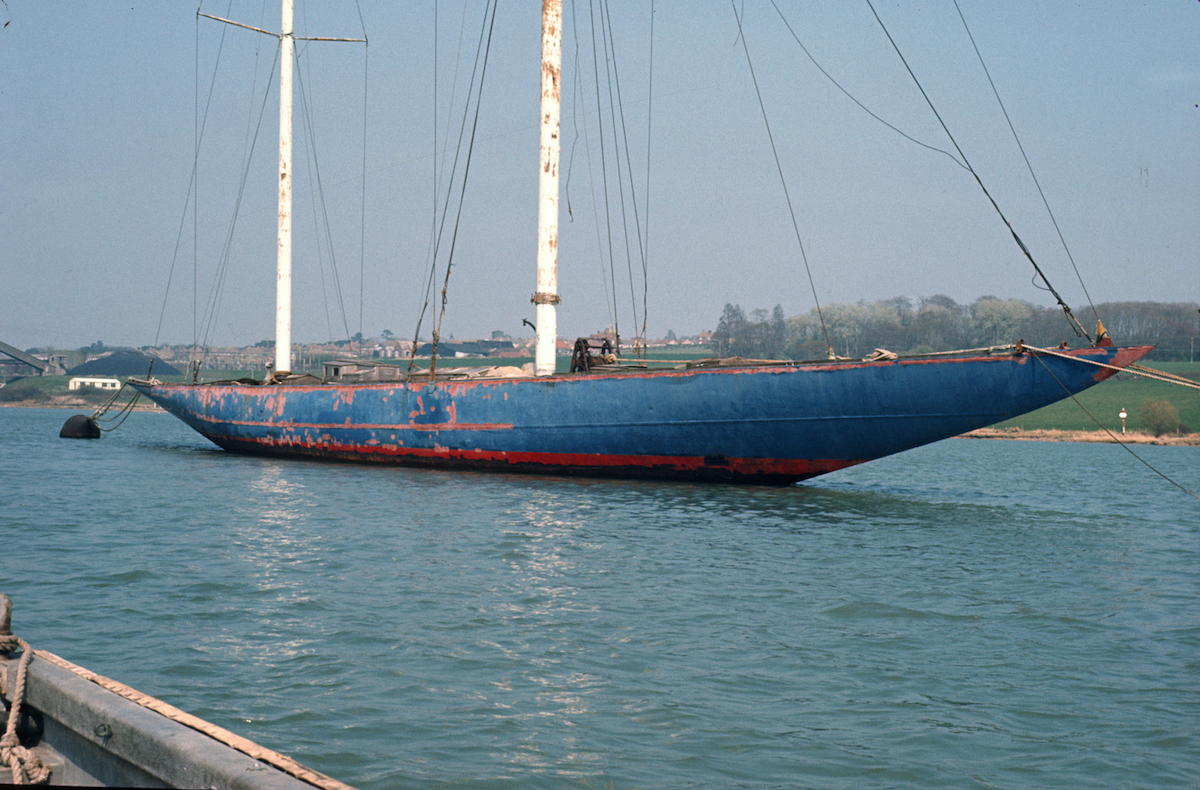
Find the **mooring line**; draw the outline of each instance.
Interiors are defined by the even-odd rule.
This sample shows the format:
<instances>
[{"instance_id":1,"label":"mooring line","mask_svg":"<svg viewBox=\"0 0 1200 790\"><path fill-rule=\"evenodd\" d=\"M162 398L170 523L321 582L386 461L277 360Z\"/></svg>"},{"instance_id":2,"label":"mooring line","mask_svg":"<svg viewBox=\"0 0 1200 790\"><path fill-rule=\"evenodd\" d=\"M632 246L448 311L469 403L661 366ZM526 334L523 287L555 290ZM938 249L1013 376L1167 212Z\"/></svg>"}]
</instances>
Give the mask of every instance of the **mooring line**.
<instances>
[{"instance_id":1,"label":"mooring line","mask_svg":"<svg viewBox=\"0 0 1200 790\"><path fill-rule=\"evenodd\" d=\"M1032 355L1087 416L1117 444L1123 448L1149 469L1170 483L1194 498L1200 501L1200 496L1171 478L1148 462L1136 453L1083 406L1073 393L1063 384L1039 355L1035 353ZM1054 356L1064 356L1069 359L1107 367L1112 367L1106 365L1068 355L1049 353ZM1043 351L1039 349L1029 349L1035 351Z\"/></svg>"}]
</instances>

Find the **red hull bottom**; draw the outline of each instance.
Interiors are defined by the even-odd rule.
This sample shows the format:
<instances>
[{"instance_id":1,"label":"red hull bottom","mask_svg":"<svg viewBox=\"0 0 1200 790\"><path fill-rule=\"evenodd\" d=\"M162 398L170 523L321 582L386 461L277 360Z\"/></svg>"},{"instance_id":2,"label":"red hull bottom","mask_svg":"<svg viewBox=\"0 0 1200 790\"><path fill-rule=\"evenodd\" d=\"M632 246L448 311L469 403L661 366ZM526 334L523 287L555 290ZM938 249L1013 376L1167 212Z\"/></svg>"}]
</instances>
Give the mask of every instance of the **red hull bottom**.
<instances>
[{"instance_id":1,"label":"red hull bottom","mask_svg":"<svg viewBox=\"0 0 1200 790\"><path fill-rule=\"evenodd\" d=\"M218 436L207 436L226 451L252 455L385 464L395 466L527 474L635 479L642 478L782 486L858 464L864 461L833 459L822 460L626 455L606 455L450 450L430 450L417 448L310 445L264 441L240 441Z\"/></svg>"}]
</instances>

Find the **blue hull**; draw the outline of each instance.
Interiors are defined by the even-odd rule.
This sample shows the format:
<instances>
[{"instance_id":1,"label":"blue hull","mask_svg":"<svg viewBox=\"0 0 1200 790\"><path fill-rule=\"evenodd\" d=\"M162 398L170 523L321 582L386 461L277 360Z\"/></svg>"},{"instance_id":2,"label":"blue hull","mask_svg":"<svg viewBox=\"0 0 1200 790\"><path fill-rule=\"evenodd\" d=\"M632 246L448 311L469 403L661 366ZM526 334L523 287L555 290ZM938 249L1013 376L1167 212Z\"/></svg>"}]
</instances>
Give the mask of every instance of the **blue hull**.
<instances>
[{"instance_id":1,"label":"blue hull","mask_svg":"<svg viewBox=\"0 0 1200 790\"><path fill-rule=\"evenodd\" d=\"M398 465L595 476L645 477L751 483L786 484L950 437L1040 408L1095 384L1114 372L1077 359L1124 367L1150 351L1149 347L1072 350L1072 358L1031 353L706 369L558 375L554 377L289 386L228 383L185 385L132 381L130 385L227 451L264 455L389 463Z\"/></svg>"}]
</instances>

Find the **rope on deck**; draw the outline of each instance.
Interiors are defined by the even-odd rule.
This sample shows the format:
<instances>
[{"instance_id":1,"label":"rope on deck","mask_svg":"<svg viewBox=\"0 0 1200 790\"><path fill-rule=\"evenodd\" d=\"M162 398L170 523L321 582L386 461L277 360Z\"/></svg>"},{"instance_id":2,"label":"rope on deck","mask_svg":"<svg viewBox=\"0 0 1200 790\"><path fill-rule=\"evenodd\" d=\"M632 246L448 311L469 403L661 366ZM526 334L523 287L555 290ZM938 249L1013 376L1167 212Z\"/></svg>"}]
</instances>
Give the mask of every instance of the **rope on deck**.
<instances>
[{"instance_id":1,"label":"rope on deck","mask_svg":"<svg viewBox=\"0 0 1200 790\"><path fill-rule=\"evenodd\" d=\"M1200 384L1192 381L1184 377L1136 364L1131 364L1125 367L1117 366L1084 358L1053 349L1045 349L1026 345L1024 348L1028 351L1064 358L1118 372L1127 372L1135 376L1179 385L1195 389L1200 389Z\"/></svg>"},{"instance_id":2,"label":"rope on deck","mask_svg":"<svg viewBox=\"0 0 1200 790\"><path fill-rule=\"evenodd\" d=\"M21 654L18 664L5 731L0 740L0 764L11 769L12 783L16 785L47 784L52 770L43 765L39 756L20 745L17 727L24 698L27 668L35 653L26 642L10 632L11 614L11 600L5 595L0 594L0 653L8 654L20 650Z\"/></svg>"}]
</instances>

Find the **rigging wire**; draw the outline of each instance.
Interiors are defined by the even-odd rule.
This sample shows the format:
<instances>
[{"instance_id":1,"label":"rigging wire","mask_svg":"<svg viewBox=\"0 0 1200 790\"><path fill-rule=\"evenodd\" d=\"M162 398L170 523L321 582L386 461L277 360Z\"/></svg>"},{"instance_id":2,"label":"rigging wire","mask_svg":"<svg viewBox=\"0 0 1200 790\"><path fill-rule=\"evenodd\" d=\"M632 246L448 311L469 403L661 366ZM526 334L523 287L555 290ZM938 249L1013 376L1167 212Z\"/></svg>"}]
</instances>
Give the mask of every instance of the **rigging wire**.
<instances>
[{"instance_id":1,"label":"rigging wire","mask_svg":"<svg viewBox=\"0 0 1200 790\"><path fill-rule=\"evenodd\" d=\"M576 11L573 0L571 0L570 15L574 47L572 75L571 108L569 115L573 122L573 139L568 151L563 189L567 206L568 223L574 220L570 197L570 185L573 166L575 149L579 142L580 135L578 119L579 115L577 108L577 96L580 88L579 45L577 30L575 23Z\"/></svg>"},{"instance_id":2,"label":"rigging wire","mask_svg":"<svg viewBox=\"0 0 1200 790\"><path fill-rule=\"evenodd\" d=\"M200 327L195 332L190 366L194 381L207 356L219 312L232 249L232 242L241 203L244 196L257 139L264 120L269 90L264 92L263 104L260 108L257 124L253 120L253 101L260 65L261 45L255 44L255 66L249 96L251 101L247 108L247 123L246 138L243 143L243 172L227 234L213 282L202 315ZM269 86L274 75L280 50L278 48L266 81ZM198 262L194 260L194 291L198 282ZM218 19L202 13L198 8L197 15L228 23L228 20ZM214 82L220 63L219 56L213 67ZM199 305L198 295L194 294L194 307ZM197 148L196 155L198 160L199 152ZM223 30L222 45L225 34ZM212 96L210 88L210 105Z\"/></svg>"},{"instance_id":3,"label":"rigging wire","mask_svg":"<svg viewBox=\"0 0 1200 790\"><path fill-rule=\"evenodd\" d=\"M361 172L362 172L360 203L360 224L359 319L358 334L362 336L364 327L365 287L365 226L367 139L367 120L369 72L369 45L366 40L365 23L363 28L364 44L363 107L363 131ZM360 5L356 2L361 24L363 19Z\"/></svg>"},{"instance_id":4,"label":"rigging wire","mask_svg":"<svg viewBox=\"0 0 1200 790\"><path fill-rule=\"evenodd\" d=\"M591 148L587 124L583 122L583 136L586 151L599 257L611 330L616 334L618 355L620 347L618 292L615 280L616 242L614 238L614 201L618 201L632 313L635 329L635 347L639 356L644 358L648 295L648 238L649 174L646 180L646 213L639 209L625 106L620 84L617 51L611 8L606 0L588 3L592 43L593 71L600 159L601 183L597 190L591 165ZM641 262L641 328L639 332L637 289L633 268L634 249ZM609 167L609 136L603 99L606 93L608 102L607 115L611 131L613 166ZM647 165L649 169L650 140L652 115L647 115ZM604 230L600 229L601 215L597 202L597 192L602 192ZM575 32L576 64L579 60L579 35ZM580 114L573 106L572 114L576 121L577 136ZM580 84L581 69L575 68L576 86ZM615 187L610 187L609 176L616 176ZM604 62L603 73L600 66L601 50ZM573 12L572 18L573 32L576 16ZM573 164L573 145L569 165Z\"/></svg>"},{"instance_id":5,"label":"rigging wire","mask_svg":"<svg viewBox=\"0 0 1200 790\"><path fill-rule=\"evenodd\" d=\"M214 67L202 121L199 109L199 34L200 16L197 12L195 34L194 79L194 152L193 163L178 232L169 268L162 306L153 344L157 347L160 341L170 292L182 242L189 204L193 207L193 353L198 338L197 317L196 310L198 303L197 283L198 239L198 167L201 144L215 89L216 71ZM218 48L217 63L221 59L227 31L223 28Z\"/></svg>"},{"instance_id":6,"label":"rigging wire","mask_svg":"<svg viewBox=\"0 0 1200 790\"><path fill-rule=\"evenodd\" d=\"M467 6L464 2L460 20L458 44L447 107L446 125L442 136L441 157L438 156L438 105L440 68L439 5L434 3L433 94L431 123L432 139L431 222L426 254L428 269L421 292L423 298L415 327L413 341L410 351L407 371L411 374L416 364L416 351L425 314L429 307L436 279L437 253L440 244L439 217L445 216L438 211L439 194L450 147L450 135L458 83L458 71L462 58L462 47L466 37ZM464 114L470 102L470 93L464 109ZM456 148L455 167L457 164L457 152Z\"/></svg>"},{"instance_id":7,"label":"rigging wire","mask_svg":"<svg viewBox=\"0 0 1200 790\"><path fill-rule=\"evenodd\" d=\"M581 112L576 108L577 96L583 93L579 55L580 51L579 38L575 21L577 16L574 0L572 1L570 14L575 53L574 57L572 101L572 109L571 114L575 135L568 158L567 173L564 186L564 191L567 197L567 208L569 221L573 222L573 214L569 196L574 157L574 150L579 141L579 128L583 128L583 140L589 183L589 193L592 203L592 216L595 227L598 252L597 259L600 264L600 279L605 295L605 308L608 314L608 326L615 326L616 296L610 290L606 269L604 251L599 224L599 213L596 203L595 181L591 165L591 151L586 112Z\"/></svg>"},{"instance_id":8,"label":"rigging wire","mask_svg":"<svg viewBox=\"0 0 1200 790\"><path fill-rule=\"evenodd\" d=\"M436 108L434 118L434 176L433 219L431 237L431 254L436 258L436 243L441 236L437 232L438 225L437 198L443 178L449 152L452 115L458 88L459 67L462 61L462 47L466 38L467 6L465 3L459 29L458 46L454 61L455 66L451 81L451 91L447 103L447 118L441 146L442 154L440 159L436 156L437 148L436 133L437 123ZM468 97L464 107L464 123L466 112L469 108L472 85L468 89ZM435 273L431 271L431 276L427 288L431 294Z\"/></svg>"},{"instance_id":9,"label":"rigging wire","mask_svg":"<svg viewBox=\"0 0 1200 790\"><path fill-rule=\"evenodd\" d=\"M438 197L440 190L440 178L439 161L444 162L444 153L441 161L437 155L438 145L439 49L440 38L439 33L440 5L435 1L433 11L433 63L432 74L433 92L431 124L432 136L431 210L430 214L431 222L425 257L429 264L427 273L424 277L422 290L423 298L419 311L415 327L413 341L410 348L407 371L411 373L415 365L415 356L420 334L421 325L429 305L436 271L434 250L437 236L438 218ZM457 67L452 81L450 106L453 106L453 92L457 79ZM466 13L466 3L463 7L463 20L460 29L460 48ZM450 124L448 116L446 132L447 144Z\"/></svg>"},{"instance_id":10,"label":"rigging wire","mask_svg":"<svg viewBox=\"0 0 1200 790\"><path fill-rule=\"evenodd\" d=\"M474 63L468 86L468 92L460 125L458 141L455 147L447 183L445 201L440 213L437 206L439 186L442 176L435 154L434 171L435 192L433 211L433 226L431 230L431 248L429 268L424 287L425 296L415 328L413 345L409 357L408 372L412 373L416 364L416 351L422 324L431 302L438 264L438 256L449 210L449 205L455 189L455 175L458 171L459 158L462 152L467 119L476 88L475 77L479 67L479 60L488 18L489 1L485 3L480 37L477 43ZM461 61L461 49L466 23L466 11L465 6L460 31L459 57L455 58L456 66L455 74L452 84L452 93L449 105L453 107L453 96L457 86L457 63ZM443 152L449 152L450 112L448 108L447 123ZM430 369L432 375L435 365L437 338L435 329ZM436 131L437 121L435 110L434 124L435 138L434 147L436 152ZM444 158L440 166L444 169L445 162ZM465 189L465 181L461 189Z\"/></svg>"},{"instance_id":11,"label":"rigging wire","mask_svg":"<svg viewBox=\"0 0 1200 790\"><path fill-rule=\"evenodd\" d=\"M600 68L597 55L596 30L594 3L589 0L589 16L592 34L593 69L597 110L597 122L600 139L599 144L601 159L601 177L603 192L603 200L608 243L607 248L613 303L613 330L617 340L616 347L620 349L619 311L616 309L617 291L615 283L615 269L613 257L612 224L608 183L607 157L603 121L603 109L601 105L600 76Z\"/></svg>"},{"instance_id":12,"label":"rigging wire","mask_svg":"<svg viewBox=\"0 0 1200 790\"><path fill-rule=\"evenodd\" d=\"M369 45L360 0L356 0L356 9L359 17L364 46L363 63L363 126L361 176L360 211L360 279L359 320L359 335L363 330L363 311L365 303L365 232L367 153L367 139L369 68Z\"/></svg>"},{"instance_id":13,"label":"rigging wire","mask_svg":"<svg viewBox=\"0 0 1200 790\"><path fill-rule=\"evenodd\" d=\"M804 53L818 70L841 92L870 116L910 141L929 150L946 155L957 165L965 170L970 168L951 153L916 139L882 118L863 104L836 80L815 58L799 38L780 8L776 0L770 0L788 31Z\"/></svg>"},{"instance_id":14,"label":"rigging wire","mask_svg":"<svg viewBox=\"0 0 1200 790\"><path fill-rule=\"evenodd\" d=\"M207 354L208 345L219 313L220 297L227 272L232 240L241 201L244 195L252 153L265 116L266 96L256 125L253 120L252 105L243 152L243 174L216 275L200 318L197 312L199 306L198 289L198 251L199 157L215 90L215 83L225 44L226 32L223 28L203 116L199 115L199 17L214 18L197 9L194 104L195 110L194 157L188 192L193 208L193 340L192 357L188 365L196 376ZM160 338L167 302L178 254L189 200L185 199L184 212L168 276L168 283L155 341L156 346ZM256 67L253 83L257 85L258 59L261 50L256 45L255 52ZM275 58L268 79L268 83L274 73Z\"/></svg>"},{"instance_id":15,"label":"rigging wire","mask_svg":"<svg viewBox=\"0 0 1200 790\"><path fill-rule=\"evenodd\" d=\"M738 27L738 37L741 41L756 94L772 150L780 180L809 283L828 351L828 358L833 359L835 355L826 325L810 267L801 237L795 211L789 193L767 114L750 55L742 26L742 21L736 5L730 1Z\"/></svg>"},{"instance_id":16,"label":"rigging wire","mask_svg":"<svg viewBox=\"0 0 1200 790\"><path fill-rule=\"evenodd\" d=\"M302 124L301 129L308 134L309 145L305 149L304 163L309 168L309 184L313 183L313 170L317 173L316 182L318 186L316 190L309 189L310 204L312 211L316 238L314 247L317 257L318 272L325 312L328 336L334 338L330 316L328 296L325 280L323 249L320 236L320 223L319 216L324 212L326 229L326 238L330 248L330 278L333 282L338 304L341 311L345 337L349 338L345 309L335 255L333 249L323 191L320 185L319 165L317 164L315 134L311 111L304 85L304 69L296 69L296 80L299 88ZM299 62L308 49L306 45L303 52L296 51L296 61ZM305 25L307 28L307 6L302 8ZM304 59L305 69L311 69L311 59ZM321 205L321 213L317 209L318 197Z\"/></svg>"},{"instance_id":17,"label":"rigging wire","mask_svg":"<svg viewBox=\"0 0 1200 790\"><path fill-rule=\"evenodd\" d=\"M350 340L348 316L335 253L327 203L325 199L317 149L315 130L308 93L302 70L297 70L297 82L299 83L303 124L308 140L306 164L311 164L312 170L311 178L315 181L316 188L309 191L314 217L314 225L319 228L323 226L330 259L330 276L342 320L344 335ZM324 262L322 245L319 236L315 245L323 290L325 285L323 272ZM311 60L306 60L306 65L310 64ZM316 210L319 202L320 211ZM328 305L326 309L328 321Z\"/></svg>"},{"instance_id":18,"label":"rigging wire","mask_svg":"<svg viewBox=\"0 0 1200 790\"><path fill-rule=\"evenodd\" d=\"M324 268L324 260L319 235L319 214L316 204L318 194L316 190L309 190L309 196L313 217L314 227L318 227L318 238L315 247L317 255L319 278L326 319L328 337L334 337L330 316L329 299ZM345 313L336 263L331 250L331 272L330 277L333 281L338 304L342 309L343 324L346 337L349 337L348 327L345 326ZM305 122L302 128L311 133L312 123L305 97L303 86L303 75L296 80L300 83L301 115ZM308 155L304 159L306 166L312 167ZM324 208L324 198L321 192L320 197ZM306 66L310 65L310 61L306 61ZM309 177L312 182L311 171Z\"/></svg>"},{"instance_id":19,"label":"rigging wire","mask_svg":"<svg viewBox=\"0 0 1200 790\"><path fill-rule=\"evenodd\" d=\"M194 106L193 110L194 136L194 158L191 178L189 185L189 196L194 196L193 210L192 214L193 218L192 304L193 344L191 351L192 359L197 355L198 335L198 283L199 237L198 219L199 213L199 192L198 167L203 129L199 119L199 82L200 16L197 12L196 19L194 65ZM214 66L204 113L205 126L214 93L217 70ZM219 64L224 46L227 29L223 27L217 57ZM157 345L167 304L165 295L156 338ZM229 0L226 16L230 15L233 0ZM167 294L170 289L171 273L168 277ZM173 275L175 259L173 254L171 270ZM187 200L185 199L184 216L187 211ZM184 225L181 220L180 236ZM176 255L178 250L177 238Z\"/></svg>"},{"instance_id":20,"label":"rigging wire","mask_svg":"<svg viewBox=\"0 0 1200 790\"><path fill-rule=\"evenodd\" d=\"M248 114L246 138L243 145L242 174L214 279L203 312L199 311L199 229L198 225L199 187L199 160L228 31L223 26L202 115L200 109L199 49L200 39L199 25L201 17L267 34L278 40L278 35L265 30L207 14L198 8L196 14L194 73L194 139L193 164L182 216L169 271L166 291L155 337L155 346L160 341L170 289L179 255L189 204L192 208L193 228L193 349L189 366L195 374L203 364L219 315L222 296L232 254L232 245L259 134L265 119L270 90L265 90L256 122L253 113L253 101ZM301 84L302 119L313 146L311 150L327 240L333 257L332 237L315 146L315 127L303 85L303 70L296 70ZM360 232L360 257L365 261L365 170L366 148L366 71L364 66L363 205ZM260 47L256 45L253 86L258 85ZM270 87L279 59L279 46L266 82ZM356 40L313 37L300 40L331 41L352 41ZM341 302L339 284L339 302L342 306L343 324L346 323L344 303ZM365 31L360 8L359 17L364 29L362 43L366 44ZM336 261L334 257L334 279L337 283ZM232 0L226 10L227 17L232 6ZM318 241L318 257L322 250ZM250 92L252 99L255 92L253 87Z\"/></svg>"},{"instance_id":21,"label":"rigging wire","mask_svg":"<svg viewBox=\"0 0 1200 790\"><path fill-rule=\"evenodd\" d=\"M330 258L331 278L342 322L342 329L348 342L355 340L349 331L349 315L339 273L333 241L333 234L317 152L316 127L313 119L310 88L306 88L302 74L298 69L296 78L300 84L302 115L309 145L308 150L314 175L315 188L309 195L319 198L320 209L319 222L315 202L313 207L314 215L314 225L319 229L323 225ZM364 143L363 152L363 201L360 213L360 225L359 320L358 331L361 338L363 326L363 306L365 294L363 282L365 231L365 151L367 86L364 81L363 108ZM316 246L319 267L323 270L322 247L318 232L318 242ZM325 286L323 272L321 279L323 291ZM312 64L310 58L305 65ZM366 55L364 39L364 60ZM307 56L307 46L303 52Z\"/></svg>"},{"instance_id":22,"label":"rigging wire","mask_svg":"<svg viewBox=\"0 0 1200 790\"><path fill-rule=\"evenodd\" d=\"M415 356L419 340L421 324L429 303L434 275L433 252L437 231L437 207L440 188L438 147L437 143L438 135L439 51L440 38L439 33L440 4L435 0L433 7L432 85L433 89L431 121L432 140L431 173L431 221L425 257L430 263L429 271L424 280L422 292L424 299L419 310L412 343L410 347L407 372L411 373L415 364ZM463 5L463 17L465 25L466 5ZM452 80L452 97L454 86L457 80ZM446 135L450 132L448 118ZM460 28L460 43L462 32Z\"/></svg>"},{"instance_id":23,"label":"rigging wire","mask_svg":"<svg viewBox=\"0 0 1200 790\"><path fill-rule=\"evenodd\" d=\"M437 348L448 301L448 284L451 273L470 169L482 101L482 93L487 69L498 1L491 4L491 16L488 20L485 7L486 44L481 33L482 64L479 66L479 50L477 50L476 63L479 67L479 80L476 95L475 108L463 171L462 182L458 190L459 198L447 256L444 280L441 295L441 306L436 327L433 332L430 368L430 377L436 372ZM467 117L464 112L464 126Z\"/></svg>"},{"instance_id":24,"label":"rigging wire","mask_svg":"<svg viewBox=\"0 0 1200 790\"><path fill-rule=\"evenodd\" d=\"M954 0L954 4L982 67L1012 134L1020 151L1053 225L1096 319L1100 320L1098 313L1055 217L1017 134L1014 126L988 70L959 5L958 0Z\"/></svg>"},{"instance_id":25,"label":"rigging wire","mask_svg":"<svg viewBox=\"0 0 1200 790\"><path fill-rule=\"evenodd\" d=\"M971 168L965 154L958 144L904 57L898 46L886 28L870 0L866 1L885 35L897 53L906 69L963 161L967 166L969 171L1009 230L1016 243L1030 262L1048 290L1052 293L1077 334L1085 338L1094 345L1095 343L1073 314L1070 308L1053 287L994 199L984 185L978 173Z\"/></svg>"},{"instance_id":26,"label":"rigging wire","mask_svg":"<svg viewBox=\"0 0 1200 790\"><path fill-rule=\"evenodd\" d=\"M615 44L606 0L599 0L600 29L605 58L605 80L608 96L608 105L614 149L614 170L617 180L617 192L625 251L625 257L630 288L631 307L634 322L636 327L637 313L633 283L632 264L629 249L629 233L625 199L625 187L621 164L620 143L618 131L624 131L622 124L618 124L617 113L620 103L619 86L614 99L614 85L616 81Z\"/></svg>"},{"instance_id":27,"label":"rigging wire","mask_svg":"<svg viewBox=\"0 0 1200 790\"><path fill-rule=\"evenodd\" d=\"M1187 488L1156 468L1136 453L1090 412L1068 388L1062 383L1045 362L1040 355L1036 353L1032 355L1070 397L1075 404L1094 422L1118 444L1140 462L1153 472L1181 490L1196 499L1200 499L1199 495Z\"/></svg>"},{"instance_id":28,"label":"rigging wire","mask_svg":"<svg viewBox=\"0 0 1200 790\"><path fill-rule=\"evenodd\" d=\"M638 251L641 256L644 251L640 215L638 211L632 169L632 158L629 151L628 133L620 87L617 63L615 38L608 0L601 0L602 31L604 35L606 54L612 49L605 63L612 63L609 73L609 87L610 113L613 117L614 141L617 163L618 188L621 199L621 214L630 291L632 315L635 327L635 340L639 358L644 356L645 337L636 338L637 316L636 289L634 283L624 185L620 164L621 151L616 139L616 132L619 127L621 134L620 142L624 145L624 162L629 180L629 194L634 220ZM643 285L646 277L646 260L642 256ZM619 125L616 115L620 116Z\"/></svg>"},{"instance_id":29,"label":"rigging wire","mask_svg":"<svg viewBox=\"0 0 1200 790\"><path fill-rule=\"evenodd\" d=\"M648 296L648 272L650 232L650 202L653 100L654 30L655 9L653 0L651 0L650 7L647 95L646 160L645 193L645 237L642 251L643 273L643 319L641 334L644 346L647 340Z\"/></svg>"},{"instance_id":30,"label":"rigging wire","mask_svg":"<svg viewBox=\"0 0 1200 790\"><path fill-rule=\"evenodd\" d=\"M329 322L328 298L325 289L324 266L320 231L323 224L330 260L330 273L346 339L353 344L354 338L349 331L349 319L333 242L333 236L317 151L316 130L311 100L311 88L306 88L303 69L296 69L301 102L303 125L309 143L305 160L311 166L310 183L315 182L315 190L310 190L314 219L314 226L317 230L316 249L322 292L326 305L326 318L329 336L333 337L332 327ZM363 119L363 137L360 216L359 307L358 334L362 336L365 295L364 273L365 267L365 205L368 63L365 25L359 5L358 11L364 46ZM308 55L307 43L302 52L297 52L296 60ZM304 64L306 70L311 70L311 57L305 57ZM306 42L316 40L331 40L320 38L303 38ZM320 213L316 210L319 201ZM312 85L311 77L307 84Z\"/></svg>"},{"instance_id":31,"label":"rigging wire","mask_svg":"<svg viewBox=\"0 0 1200 790\"><path fill-rule=\"evenodd\" d=\"M237 221L240 215L240 207L246 191L253 155L266 113L270 92L264 91L258 119L252 130L247 130L247 140L244 145L242 174L234 204L233 213L219 260L217 273L210 291L204 314L202 346L207 349L217 322L224 285L228 273ZM268 85L273 78L282 48L281 43L272 62L272 68L267 79ZM197 372L205 357L192 361Z\"/></svg>"}]
</instances>

